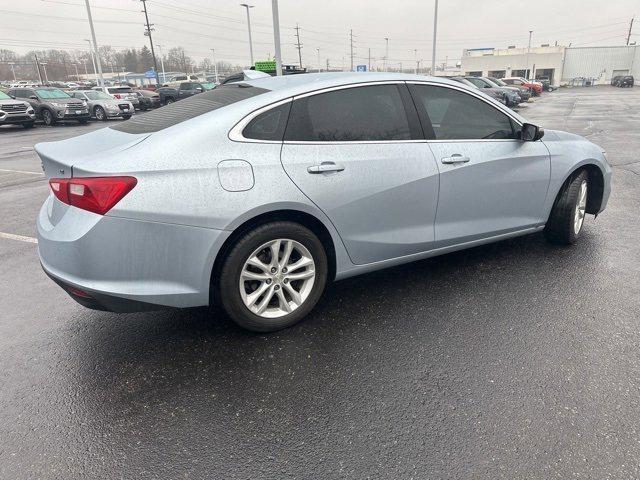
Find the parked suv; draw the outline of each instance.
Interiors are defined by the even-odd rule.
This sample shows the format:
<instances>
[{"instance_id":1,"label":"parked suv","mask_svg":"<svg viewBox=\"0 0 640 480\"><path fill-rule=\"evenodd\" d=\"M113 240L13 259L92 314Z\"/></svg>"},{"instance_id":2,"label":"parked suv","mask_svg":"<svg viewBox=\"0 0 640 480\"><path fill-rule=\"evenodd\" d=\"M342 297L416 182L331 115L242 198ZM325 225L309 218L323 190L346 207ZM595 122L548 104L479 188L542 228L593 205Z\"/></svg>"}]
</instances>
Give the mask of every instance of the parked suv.
<instances>
[{"instance_id":1,"label":"parked suv","mask_svg":"<svg viewBox=\"0 0 640 480\"><path fill-rule=\"evenodd\" d=\"M500 79L495 77L486 77L491 81L501 87L512 89L518 93L521 98L522 102L527 102L531 97L531 91L527 88L520 85L510 85L504 82Z\"/></svg>"},{"instance_id":2,"label":"parked suv","mask_svg":"<svg viewBox=\"0 0 640 480\"><path fill-rule=\"evenodd\" d=\"M163 105L169 104L182 99L190 97L196 94L204 92L205 90L204 86L200 83L194 82L184 82L159 88L157 92L160 96L160 100Z\"/></svg>"},{"instance_id":3,"label":"parked suv","mask_svg":"<svg viewBox=\"0 0 640 480\"><path fill-rule=\"evenodd\" d=\"M35 112L28 102L15 100L9 95L1 91L0 92L0 126L3 125L17 124L22 125L26 128L30 128L33 127L35 120Z\"/></svg>"},{"instance_id":4,"label":"parked suv","mask_svg":"<svg viewBox=\"0 0 640 480\"><path fill-rule=\"evenodd\" d=\"M47 87L37 87L35 88L17 88L9 90L9 95L29 103L35 111L37 118L42 119L45 125L51 126L60 121L66 121L70 120L77 121L82 124L86 124L90 117L87 104L86 102L73 98L65 92L57 88Z\"/></svg>"},{"instance_id":5,"label":"parked suv","mask_svg":"<svg viewBox=\"0 0 640 480\"><path fill-rule=\"evenodd\" d=\"M502 87L492 82L486 78L480 77L469 76L464 78L479 88L483 90L487 89L502 92L504 96L504 102L506 106L510 107L514 107L518 105L522 100L518 93L507 87Z\"/></svg>"},{"instance_id":6,"label":"parked suv","mask_svg":"<svg viewBox=\"0 0 640 480\"><path fill-rule=\"evenodd\" d=\"M114 85L116 86L102 87L94 87L92 90L101 91L109 95L113 98L117 100L124 100L132 103L132 104L136 110L140 107L140 102L138 97L130 86L126 85Z\"/></svg>"},{"instance_id":7,"label":"parked suv","mask_svg":"<svg viewBox=\"0 0 640 480\"><path fill-rule=\"evenodd\" d=\"M105 121L110 118L122 118L126 120L130 118L135 112L133 105L127 100L118 100L101 91L89 90L71 92L71 95L75 98L86 101L89 107L90 114L98 120Z\"/></svg>"},{"instance_id":8,"label":"parked suv","mask_svg":"<svg viewBox=\"0 0 640 480\"><path fill-rule=\"evenodd\" d=\"M634 77L629 75L625 76L622 76L618 78L615 84L615 86L620 87L633 87L634 85Z\"/></svg>"}]
</instances>

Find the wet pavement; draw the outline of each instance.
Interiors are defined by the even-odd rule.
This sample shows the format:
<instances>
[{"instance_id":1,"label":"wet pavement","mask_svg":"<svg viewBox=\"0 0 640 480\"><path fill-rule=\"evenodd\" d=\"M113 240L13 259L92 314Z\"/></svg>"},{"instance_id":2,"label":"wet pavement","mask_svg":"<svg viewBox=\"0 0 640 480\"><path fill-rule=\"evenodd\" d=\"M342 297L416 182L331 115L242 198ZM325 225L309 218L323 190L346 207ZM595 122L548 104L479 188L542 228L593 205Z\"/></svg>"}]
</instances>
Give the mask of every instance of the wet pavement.
<instances>
[{"instance_id":1,"label":"wet pavement","mask_svg":"<svg viewBox=\"0 0 640 480\"><path fill-rule=\"evenodd\" d=\"M158 478L275 479L325 478L637 478L640 474L640 347L640 160L635 156L640 149L640 90L600 87L555 91L520 109L523 115L545 127L565 129L586 136L604 147L614 168L613 192L607 209L599 218L588 217L580 244L570 248L553 247L535 235L468 250L335 283L308 320L288 330L266 336L238 330L221 312L198 309L120 315L87 310L76 304L40 271L35 244L0 236L0 479ZM97 127L93 126L0 130L0 232L33 237L34 217L48 190L31 147L39 140L72 136Z\"/></svg>"}]
</instances>

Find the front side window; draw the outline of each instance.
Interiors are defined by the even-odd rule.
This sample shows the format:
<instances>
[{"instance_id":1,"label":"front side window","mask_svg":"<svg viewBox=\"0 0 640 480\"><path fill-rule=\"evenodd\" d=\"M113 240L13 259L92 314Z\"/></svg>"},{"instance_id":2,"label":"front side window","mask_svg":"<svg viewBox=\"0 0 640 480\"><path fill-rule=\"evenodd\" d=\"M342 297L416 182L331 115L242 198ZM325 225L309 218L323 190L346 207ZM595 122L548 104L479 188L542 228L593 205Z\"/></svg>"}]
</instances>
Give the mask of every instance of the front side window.
<instances>
[{"instance_id":1,"label":"front side window","mask_svg":"<svg viewBox=\"0 0 640 480\"><path fill-rule=\"evenodd\" d=\"M71 97L67 93L59 89L36 89L36 93L39 98L44 99L65 99Z\"/></svg>"},{"instance_id":2,"label":"front side window","mask_svg":"<svg viewBox=\"0 0 640 480\"><path fill-rule=\"evenodd\" d=\"M433 129L434 138L438 140L483 139L512 139L516 137L510 118L505 114L486 102L474 96L451 88L423 85L414 85L412 89L416 101L423 106Z\"/></svg>"},{"instance_id":3,"label":"front side window","mask_svg":"<svg viewBox=\"0 0 640 480\"><path fill-rule=\"evenodd\" d=\"M316 142L345 141L377 141L410 140L412 137L409 123L400 92L397 85L374 85L337 90L297 99L293 103L285 135L286 141L312 141Z\"/></svg>"}]
</instances>

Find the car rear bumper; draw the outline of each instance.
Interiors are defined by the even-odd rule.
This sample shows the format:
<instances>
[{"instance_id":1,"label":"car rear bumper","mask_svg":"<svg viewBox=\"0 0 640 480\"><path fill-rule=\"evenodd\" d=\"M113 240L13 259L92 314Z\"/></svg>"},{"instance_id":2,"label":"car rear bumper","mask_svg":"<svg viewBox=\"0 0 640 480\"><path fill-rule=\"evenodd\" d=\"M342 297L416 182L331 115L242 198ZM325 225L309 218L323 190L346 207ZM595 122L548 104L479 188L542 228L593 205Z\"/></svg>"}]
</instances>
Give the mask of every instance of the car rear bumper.
<instances>
[{"instance_id":1,"label":"car rear bumper","mask_svg":"<svg viewBox=\"0 0 640 480\"><path fill-rule=\"evenodd\" d=\"M111 216L101 216L63 204L50 195L41 208L37 221L38 239L38 251L43 270L77 301L87 307L118 312L147 310L159 307L189 307L207 305L209 301L211 273L215 256L230 232L199 227L133 220Z\"/></svg>"}]
</instances>

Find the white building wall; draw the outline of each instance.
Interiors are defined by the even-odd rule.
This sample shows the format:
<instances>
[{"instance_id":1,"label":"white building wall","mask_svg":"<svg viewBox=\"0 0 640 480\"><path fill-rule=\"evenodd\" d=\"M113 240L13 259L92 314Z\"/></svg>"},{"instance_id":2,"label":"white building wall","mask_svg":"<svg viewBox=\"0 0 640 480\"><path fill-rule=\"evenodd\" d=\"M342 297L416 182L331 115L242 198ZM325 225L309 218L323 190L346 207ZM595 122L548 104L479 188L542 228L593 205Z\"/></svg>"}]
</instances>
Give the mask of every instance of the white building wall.
<instances>
[{"instance_id":1,"label":"white building wall","mask_svg":"<svg viewBox=\"0 0 640 480\"><path fill-rule=\"evenodd\" d=\"M640 49L636 46L621 46L617 47L584 47L568 48L566 51L565 63L562 78L563 82L568 82L577 77L595 78L597 83L609 83L615 71L629 72L637 78L640 74Z\"/></svg>"},{"instance_id":2,"label":"white building wall","mask_svg":"<svg viewBox=\"0 0 640 480\"><path fill-rule=\"evenodd\" d=\"M482 76L489 76L489 71L506 71L506 76L511 76L511 71L529 69L533 72L544 69L554 69L554 84L559 85L561 78L565 46L551 46L549 47L532 47L529 55L527 55L527 48L492 50L464 50L461 62L461 69L464 75L470 72L482 72Z\"/></svg>"}]
</instances>

